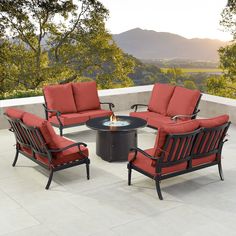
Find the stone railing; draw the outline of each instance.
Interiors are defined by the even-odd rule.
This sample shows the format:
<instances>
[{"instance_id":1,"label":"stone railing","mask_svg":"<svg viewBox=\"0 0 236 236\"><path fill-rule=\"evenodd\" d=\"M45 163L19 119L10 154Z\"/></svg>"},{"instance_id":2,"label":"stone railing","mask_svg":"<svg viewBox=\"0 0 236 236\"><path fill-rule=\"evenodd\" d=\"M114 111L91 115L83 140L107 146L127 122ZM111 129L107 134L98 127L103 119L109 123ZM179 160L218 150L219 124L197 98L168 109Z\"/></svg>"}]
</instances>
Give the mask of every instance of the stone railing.
<instances>
[{"instance_id":1,"label":"stone railing","mask_svg":"<svg viewBox=\"0 0 236 236\"><path fill-rule=\"evenodd\" d=\"M115 89L99 90L99 96L101 101L107 101L115 103L115 111L122 111L129 110L131 105L136 103L140 103L147 104L152 90L153 85L147 85L145 86L141 86L125 88ZM232 99L226 98L205 94L203 94L199 107L201 111L200 110L199 117L213 117L222 114L229 114L231 122L236 125L236 100ZM44 112L42 105L44 102L42 95L37 97L22 98L5 100L0 100L0 129L4 129L8 127L8 124L3 115L5 108L10 107L14 107L22 109L33 113L41 117L45 117Z\"/></svg>"}]
</instances>

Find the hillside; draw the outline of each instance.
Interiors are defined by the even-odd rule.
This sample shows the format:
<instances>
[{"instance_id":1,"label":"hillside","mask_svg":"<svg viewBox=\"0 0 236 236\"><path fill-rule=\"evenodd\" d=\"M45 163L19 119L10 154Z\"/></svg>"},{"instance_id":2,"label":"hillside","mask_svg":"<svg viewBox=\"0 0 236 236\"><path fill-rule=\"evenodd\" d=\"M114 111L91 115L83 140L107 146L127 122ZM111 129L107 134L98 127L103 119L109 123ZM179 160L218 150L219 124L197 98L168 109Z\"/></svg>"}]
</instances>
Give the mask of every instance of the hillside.
<instances>
[{"instance_id":1,"label":"hillside","mask_svg":"<svg viewBox=\"0 0 236 236\"><path fill-rule=\"evenodd\" d=\"M218 54L217 50L222 46L224 46L228 43L218 40L208 39L197 39L199 38L189 39L185 38L179 35L165 32L158 32L151 30L143 30L139 28L137 28L118 34L113 35L113 39L115 40L117 44L123 51L136 57L140 59L186 59L195 60L214 61L218 61Z\"/></svg>"}]
</instances>

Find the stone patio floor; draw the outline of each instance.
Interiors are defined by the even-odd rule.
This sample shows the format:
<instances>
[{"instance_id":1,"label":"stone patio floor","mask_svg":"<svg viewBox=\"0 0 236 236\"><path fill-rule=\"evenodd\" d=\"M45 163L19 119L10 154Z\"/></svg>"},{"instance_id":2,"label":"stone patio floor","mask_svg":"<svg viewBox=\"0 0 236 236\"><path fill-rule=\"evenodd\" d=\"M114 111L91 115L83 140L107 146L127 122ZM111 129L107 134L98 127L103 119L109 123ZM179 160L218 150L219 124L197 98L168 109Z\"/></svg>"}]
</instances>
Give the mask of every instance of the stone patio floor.
<instances>
[{"instance_id":1,"label":"stone patio floor","mask_svg":"<svg viewBox=\"0 0 236 236\"><path fill-rule=\"evenodd\" d=\"M223 151L223 169L225 178L224 182L220 181L217 166L212 167L188 174L162 181L161 186L164 200L160 201L157 196L154 181L138 173L133 170L132 186L127 186L127 172L126 163L107 163L95 154L95 132L84 126L65 130L65 137L87 143L90 151L91 167L91 179L86 181L85 165L61 171L55 173L50 190L44 190L48 177L48 172L26 158L20 155L15 169L11 165L15 154L14 139L13 134L6 130L0 130L1 147L0 152L0 235L9 236L75 235L82 236L127 236L182 235L211 236L236 235L236 127L232 125L229 131L229 141L225 145ZM144 149L154 146L156 131L149 128L142 128L138 132L139 147Z\"/></svg>"}]
</instances>

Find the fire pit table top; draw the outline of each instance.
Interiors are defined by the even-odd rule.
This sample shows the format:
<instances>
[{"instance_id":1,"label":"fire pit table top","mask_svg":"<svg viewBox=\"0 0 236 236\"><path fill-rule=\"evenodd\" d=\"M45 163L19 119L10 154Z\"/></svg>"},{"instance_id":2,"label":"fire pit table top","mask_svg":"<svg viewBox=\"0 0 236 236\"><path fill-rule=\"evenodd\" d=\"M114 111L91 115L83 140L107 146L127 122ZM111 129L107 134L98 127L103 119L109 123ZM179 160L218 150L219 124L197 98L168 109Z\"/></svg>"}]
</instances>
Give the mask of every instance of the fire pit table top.
<instances>
[{"instance_id":1,"label":"fire pit table top","mask_svg":"<svg viewBox=\"0 0 236 236\"><path fill-rule=\"evenodd\" d=\"M128 116L116 116L116 121L112 121L111 122L110 117L99 117L91 119L86 122L86 125L90 128L95 130L106 131L121 131L136 130L134 129L145 127L147 124L147 122L141 118Z\"/></svg>"}]
</instances>

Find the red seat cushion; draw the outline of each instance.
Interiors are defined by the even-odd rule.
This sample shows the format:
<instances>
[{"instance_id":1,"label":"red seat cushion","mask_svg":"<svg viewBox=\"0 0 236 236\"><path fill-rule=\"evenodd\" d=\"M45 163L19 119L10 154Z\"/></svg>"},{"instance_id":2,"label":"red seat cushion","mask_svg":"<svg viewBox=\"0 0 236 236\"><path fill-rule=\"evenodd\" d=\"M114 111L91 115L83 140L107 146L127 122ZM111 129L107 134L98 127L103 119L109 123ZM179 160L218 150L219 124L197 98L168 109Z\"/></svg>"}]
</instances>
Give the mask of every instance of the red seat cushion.
<instances>
[{"instance_id":1,"label":"red seat cushion","mask_svg":"<svg viewBox=\"0 0 236 236\"><path fill-rule=\"evenodd\" d=\"M22 119L23 115L24 115L25 111L19 109L13 108L7 108L5 111L5 112L10 118L17 119Z\"/></svg>"},{"instance_id":2,"label":"red seat cushion","mask_svg":"<svg viewBox=\"0 0 236 236\"><path fill-rule=\"evenodd\" d=\"M52 148L57 148L56 139L57 135L51 125L48 121L32 114L27 112L25 112L23 116L23 121L27 126L34 127L38 128L40 130L43 137L45 141L49 148L54 149Z\"/></svg>"},{"instance_id":3,"label":"red seat cushion","mask_svg":"<svg viewBox=\"0 0 236 236\"><path fill-rule=\"evenodd\" d=\"M164 84L156 83L153 88L150 100L148 106L148 110L151 111L159 113L163 115L166 115L168 105L174 91L175 88L176 87L168 84Z\"/></svg>"},{"instance_id":4,"label":"red seat cushion","mask_svg":"<svg viewBox=\"0 0 236 236\"><path fill-rule=\"evenodd\" d=\"M88 119L89 121L89 116L85 114L75 113L71 113L67 114L63 114L60 116L60 120L63 125L63 126L72 125L83 123L85 123ZM54 124L59 124L58 120L56 116L52 116L54 117L49 118L49 121Z\"/></svg>"},{"instance_id":5,"label":"red seat cushion","mask_svg":"<svg viewBox=\"0 0 236 236\"><path fill-rule=\"evenodd\" d=\"M176 122L170 119L172 118L165 116L164 116L156 113L156 116L150 117L148 119L148 125L149 125L158 129L162 126L164 125L171 124L175 124Z\"/></svg>"},{"instance_id":6,"label":"red seat cushion","mask_svg":"<svg viewBox=\"0 0 236 236\"><path fill-rule=\"evenodd\" d=\"M136 166L137 167L154 176L156 175L156 167L157 166L153 165L152 160L143 155L142 153L138 152L135 160L133 162L132 160L132 165ZM161 173L162 175L178 171L186 169L187 165L186 161L185 163L178 164L168 167L166 167L162 168L162 172ZM153 156L155 149L153 148L151 149L144 150L150 155ZM134 153L131 152L128 157L128 159L129 161L133 159Z\"/></svg>"},{"instance_id":7,"label":"red seat cushion","mask_svg":"<svg viewBox=\"0 0 236 236\"><path fill-rule=\"evenodd\" d=\"M97 90L96 83L97 82L93 81L91 82L87 82L73 83L72 85L76 107L78 112L80 111L91 110L100 109L100 103Z\"/></svg>"},{"instance_id":8,"label":"red seat cushion","mask_svg":"<svg viewBox=\"0 0 236 236\"><path fill-rule=\"evenodd\" d=\"M112 111L108 110L99 109L97 110L90 110L78 113L89 117L89 119L95 118L97 117L110 116L114 113Z\"/></svg>"},{"instance_id":9,"label":"red seat cushion","mask_svg":"<svg viewBox=\"0 0 236 236\"><path fill-rule=\"evenodd\" d=\"M155 112L148 111L145 111L141 112L130 112L130 116L141 118L147 121L148 120L151 118L156 118L163 117L163 116Z\"/></svg>"},{"instance_id":10,"label":"red seat cushion","mask_svg":"<svg viewBox=\"0 0 236 236\"><path fill-rule=\"evenodd\" d=\"M57 85L52 85L44 87L44 94L48 109L56 110L61 112L62 113L70 113L77 112L75 103L73 95L72 87L71 83L67 83L69 84ZM49 116L52 116L53 114L54 113L49 113Z\"/></svg>"},{"instance_id":11,"label":"red seat cushion","mask_svg":"<svg viewBox=\"0 0 236 236\"><path fill-rule=\"evenodd\" d=\"M192 161L192 165L193 167L196 166L208 163L210 163L216 160L216 154L212 154L212 155L205 157L197 158L193 158Z\"/></svg>"},{"instance_id":12,"label":"red seat cushion","mask_svg":"<svg viewBox=\"0 0 236 236\"><path fill-rule=\"evenodd\" d=\"M71 148L70 148L61 152L55 153L53 155L52 164L55 166L70 162L76 160L80 160L85 158L88 157L89 153L88 149L86 147L82 146L80 146L81 152L82 150L83 155L82 156L79 152L79 148L76 146ZM60 149L70 145L75 143L63 137L61 137L57 135L56 139L56 148L58 148ZM46 164L48 164L48 159L45 157L37 155L37 160L38 160Z\"/></svg>"},{"instance_id":13,"label":"red seat cushion","mask_svg":"<svg viewBox=\"0 0 236 236\"><path fill-rule=\"evenodd\" d=\"M167 138L168 134L181 134L194 131L195 130L198 128L199 128L199 122L196 120L188 120L190 121L185 121L178 123L174 124L170 124L161 126L158 130L158 134L156 138L155 147L154 145L155 151L155 156L159 156L163 148Z\"/></svg>"},{"instance_id":14,"label":"red seat cushion","mask_svg":"<svg viewBox=\"0 0 236 236\"><path fill-rule=\"evenodd\" d=\"M200 91L196 90L192 90L181 87L176 87L172 96L169 103L167 110L167 115L171 117L175 116L176 115L189 115L193 114L195 108L200 96Z\"/></svg>"},{"instance_id":15,"label":"red seat cushion","mask_svg":"<svg viewBox=\"0 0 236 236\"><path fill-rule=\"evenodd\" d=\"M198 121L200 125L200 127L208 128L212 128L215 127L220 126L228 122L229 120L229 116L227 115L220 115L222 116L213 117L215 118L203 119L198 119Z\"/></svg>"}]
</instances>

